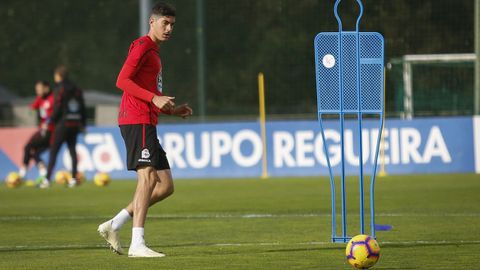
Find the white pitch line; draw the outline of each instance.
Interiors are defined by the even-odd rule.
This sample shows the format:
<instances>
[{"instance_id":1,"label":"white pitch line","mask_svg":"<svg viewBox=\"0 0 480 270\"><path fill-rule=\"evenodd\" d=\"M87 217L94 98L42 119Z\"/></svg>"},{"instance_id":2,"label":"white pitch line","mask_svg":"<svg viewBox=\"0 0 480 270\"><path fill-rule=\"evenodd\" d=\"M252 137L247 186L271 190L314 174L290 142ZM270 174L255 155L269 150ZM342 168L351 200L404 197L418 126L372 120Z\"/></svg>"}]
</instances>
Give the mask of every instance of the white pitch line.
<instances>
[{"instance_id":1,"label":"white pitch line","mask_svg":"<svg viewBox=\"0 0 480 270\"><path fill-rule=\"evenodd\" d=\"M443 245L462 244L480 244L480 240L462 240L454 241L442 240L438 241L420 240L416 240L414 241L379 241L380 246L381 245L406 245L404 246L413 245ZM307 242L303 243L298 243L300 246L301 244L308 245L322 245L333 244L330 242Z\"/></svg>"},{"instance_id":2,"label":"white pitch line","mask_svg":"<svg viewBox=\"0 0 480 270\"><path fill-rule=\"evenodd\" d=\"M5 246L0 246L0 251L4 251L25 250L38 250L59 249L79 249L86 248L99 247L97 248L104 247L109 247L105 244L96 244L88 245L70 244L66 244L64 245L27 245Z\"/></svg>"},{"instance_id":3,"label":"white pitch line","mask_svg":"<svg viewBox=\"0 0 480 270\"><path fill-rule=\"evenodd\" d=\"M157 219L232 219L236 218L245 219L278 218L299 218L322 217L331 217L331 214L206 214L184 215L178 215L164 214L162 215L149 215L148 218ZM39 221L48 220L98 220L112 218L109 216L81 216L74 215L70 216L0 216L0 221L41 220ZM377 213L376 217L480 217L480 213L440 213L436 214L434 213L430 214L410 213Z\"/></svg>"},{"instance_id":4,"label":"white pitch line","mask_svg":"<svg viewBox=\"0 0 480 270\"><path fill-rule=\"evenodd\" d=\"M398 241L400 242L392 241L388 241L382 242L380 243L386 244L390 244L411 245L419 245L423 244L428 245L442 245L463 244L480 244L480 240L465 240L451 241L445 240L437 241L417 240L415 241Z\"/></svg>"},{"instance_id":5,"label":"white pitch line","mask_svg":"<svg viewBox=\"0 0 480 270\"><path fill-rule=\"evenodd\" d=\"M338 245L331 242L311 242L289 243L274 242L230 243L200 243L193 245L199 247L246 247L251 246L255 247L270 246L333 246ZM4 246L0 246L0 251L47 250L76 249L97 248L107 248L107 246L103 244L86 244L82 245L78 244L66 244L62 245L26 245ZM407 246L424 245L451 245L474 244L480 244L480 240L467 240L449 241L445 240L439 241L415 240L417 241L380 241L380 245L403 245ZM174 246L170 246L170 248L182 247L182 243ZM191 243L186 243L185 246L192 246ZM165 247L169 247L167 244Z\"/></svg>"}]
</instances>

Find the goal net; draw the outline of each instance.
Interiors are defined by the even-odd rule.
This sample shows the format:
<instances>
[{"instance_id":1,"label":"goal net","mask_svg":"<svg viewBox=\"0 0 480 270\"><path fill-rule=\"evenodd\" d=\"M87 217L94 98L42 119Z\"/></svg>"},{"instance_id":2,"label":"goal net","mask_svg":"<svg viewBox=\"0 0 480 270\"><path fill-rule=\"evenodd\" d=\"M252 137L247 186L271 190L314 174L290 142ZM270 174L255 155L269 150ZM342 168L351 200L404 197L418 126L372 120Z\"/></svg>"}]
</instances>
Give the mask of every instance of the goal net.
<instances>
[{"instance_id":1,"label":"goal net","mask_svg":"<svg viewBox=\"0 0 480 270\"><path fill-rule=\"evenodd\" d=\"M413 116L430 116L469 115L473 114L474 106L474 74L476 54L426 54L424 55L406 55L401 58L394 59L387 64L387 104L390 100L387 109L390 113L410 120Z\"/></svg>"}]
</instances>

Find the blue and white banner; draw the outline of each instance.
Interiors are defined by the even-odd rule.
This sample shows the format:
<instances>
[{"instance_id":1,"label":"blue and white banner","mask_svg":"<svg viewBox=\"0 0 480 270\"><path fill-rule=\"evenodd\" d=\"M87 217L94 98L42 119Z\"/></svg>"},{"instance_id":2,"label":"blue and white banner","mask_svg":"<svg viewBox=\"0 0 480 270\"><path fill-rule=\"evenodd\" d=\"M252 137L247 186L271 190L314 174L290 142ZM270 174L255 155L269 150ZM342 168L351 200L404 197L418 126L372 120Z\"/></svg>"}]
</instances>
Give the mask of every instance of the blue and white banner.
<instances>
[{"instance_id":1,"label":"blue and white banner","mask_svg":"<svg viewBox=\"0 0 480 270\"><path fill-rule=\"evenodd\" d=\"M378 159L378 164L383 163L388 174L458 173L480 172L480 118L464 117L455 118L431 118L408 120L387 120L382 141L384 152ZM262 160L263 150L259 122L241 122L235 123L190 124L162 124L158 126L159 139L167 154L175 178L209 178L260 177L262 170ZM328 175L327 155L335 173L339 173L341 157L339 124L335 121L324 121L326 148L326 152L318 121L273 121L267 123L267 167L269 176L307 176ZM77 148L79 159L79 170L85 172L88 178L92 178L95 172L102 171L110 173L111 177L117 179L128 179L136 177L133 172L127 172L125 162L125 148L118 127L90 127L85 135L80 136ZM347 121L344 134L345 146L345 167L347 174L358 174L359 155L358 126L355 121ZM376 145L379 132L378 120L365 120L362 135L364 174L372 173ZM18 170L19 158L13 158L9 153L22 153L23 149L11 150L12 144L5 143L0 146L0 177L4 177L8 172ZM64 147L59 154L56 169L70 169L70 155ZM36 169L32 168L27 176L34 179L37 173ZM46 152L42 157L48 161ZM0 138L4 131L0 128Z\"/></svg>"},{"instance_id":2,"label":"blue and white banner","mask_svg":"<svg viewBox=\"0 0 480 270\"><path fill-rule=\"evenodd\" d=\"M390 174L435 173L474 172L472 118L452 118L448 119L430 118L431 119L401 120L387 120L385 127L383 140L384 154L379 156L378 163L384 162L386 171ZM305 122L283 123L269 123L269 171L271 175L328 175L328 169L326 157L328 153L333 170L337 175L340 171L341 156L339 123L335 122L327 122L324 126L327 145L327 154L324 150L322 137L317 122ZM344 153L346 174L359 174L359 153L358 132L356 122L347 122L344 134ZM378 137L378 121L364 121L363 138L363 151L364 173L368 174L372 173L376 145Z\"/></svg>"}]
</instances>

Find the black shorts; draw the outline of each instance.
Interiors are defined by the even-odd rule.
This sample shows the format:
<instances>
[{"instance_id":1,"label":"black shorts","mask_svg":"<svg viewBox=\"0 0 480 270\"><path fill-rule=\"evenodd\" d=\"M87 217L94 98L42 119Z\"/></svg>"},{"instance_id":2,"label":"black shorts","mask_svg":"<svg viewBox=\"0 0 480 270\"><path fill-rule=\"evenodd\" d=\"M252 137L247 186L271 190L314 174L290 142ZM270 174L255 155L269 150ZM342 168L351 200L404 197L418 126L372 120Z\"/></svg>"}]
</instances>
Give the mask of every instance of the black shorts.
<instances>
[{"instance_id":1,"label":"black shorts","mask_svg":"<svg viewBox=\"0 0 480 270\"><path fill-rule=\"evenodd\" d=\"M27 145L39 152L43 152L45 150L49 148L51 141L51 133L50 131L46 131L42 132L41 130L37 130L32 136L28 142Z\"/></svg>"},{"instance_id":2,"label":"black shorts","mask_svg":"<svg viewBox=\"0 0 480 270\"><path fill-rule=\"evenodd\" d=\"M148 124L133 124L131 125L120 125L121 134L125 143L127 155L127 169L136 171L138 167L147 166L151 166L158 170L165 170L170 168L166 155L158 140L156 127Z\"/></svg>"},{"instance_id":3,"label":"black shorts","mask_svg":"<svg viewBox=\"0 0 480 270\"><path fill-rule=\"evenodd\" d=\"M51 137L51 131L45 131L37 130L32 136L27 143L24 148L24 157L23 164L27 166L32 158L38 163L43 162L40 157L41 153L42 153L50 147Z\"/></svg>"}]
</instances>

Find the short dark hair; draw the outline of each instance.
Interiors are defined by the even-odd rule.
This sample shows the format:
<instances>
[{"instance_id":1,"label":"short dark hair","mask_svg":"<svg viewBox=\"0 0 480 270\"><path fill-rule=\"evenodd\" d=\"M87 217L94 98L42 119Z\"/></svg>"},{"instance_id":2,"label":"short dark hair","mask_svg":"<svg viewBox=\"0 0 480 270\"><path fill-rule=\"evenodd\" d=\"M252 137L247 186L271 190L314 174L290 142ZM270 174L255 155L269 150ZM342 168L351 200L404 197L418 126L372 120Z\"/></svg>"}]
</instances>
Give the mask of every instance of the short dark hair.
<instances>
[{"instance_id":1,"label":"short dark hair","mask_svg":"<svg viewBox=\"0 0 480 270\"><path fill-rule=\"evenodd\" d=\"M158 2L152 7L151 11L151 15L160 16L170 16L175 17L176 15L176 10L174 6L168 3L164 2L160 1L162 2Z\"/></svg>"},{"instance_id":2,"label":"short dark hair","mask_svg":"<svg viewBox=\"0 0 480 270\"><path fill-rule=\"evenodd\" d=\"M54 71L54 73L59 75L62 79L66 79L68 76L68 68L66 66L62 65L58 66Z\"/></svg>"},{"instance_id":3,"label":"short dark hair","mask_svg":"<svg viewBox=\"0 0 480 270\"><path fill-rule=\"evenodd\" d=\"M37 79L36 84L40 84L47 87L50 87L50 83L48 81L42 80L38 80Z\"/></svg>"}]
</instances>

